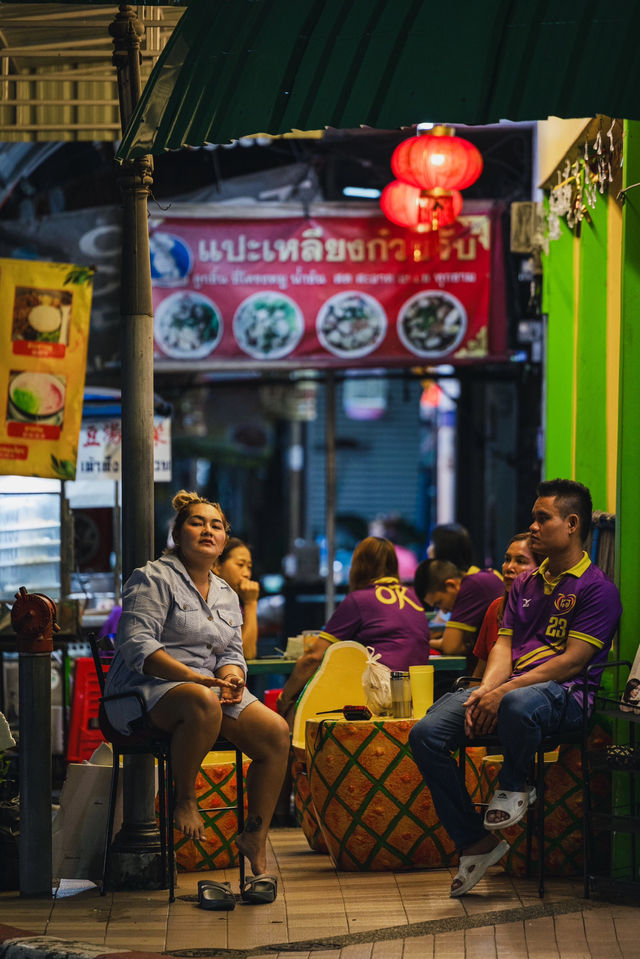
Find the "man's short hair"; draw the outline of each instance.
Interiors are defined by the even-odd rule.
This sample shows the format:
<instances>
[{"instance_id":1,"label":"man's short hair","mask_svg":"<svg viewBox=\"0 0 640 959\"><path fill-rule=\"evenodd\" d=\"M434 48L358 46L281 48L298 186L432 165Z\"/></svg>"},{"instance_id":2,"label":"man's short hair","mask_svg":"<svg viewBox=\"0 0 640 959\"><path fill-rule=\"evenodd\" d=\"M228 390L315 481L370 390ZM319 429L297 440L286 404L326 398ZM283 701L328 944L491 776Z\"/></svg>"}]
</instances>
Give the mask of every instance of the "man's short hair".
<instances>
[{"instance_id":1,"label":"man's short hair","mask_svg":"<svg viewBox=\"0 0 640 959\"><path fill-rule=\"evenodd\" d=\"M577 514L579 521L579 531L582 542L586 540L591 528L593 508L590 490L583 484L572 480L556 478L552 480L541 481L537 486L537 497L555 497L557 501L557 507L563 518L572 513Z\"/></svg>"},{"instance_id":2,"label":"man's short hair","mask_svg":"<svg viewBox=\"0 0 640 959\"><path fill-rule=\"evenodd\" d=\"M463 573L456 565L446 560L428 559L421 562L416 569L414 577L414 589L424 606L426 594L444 590L447 579L462 579Z\"/></svg>"}]
</instances>

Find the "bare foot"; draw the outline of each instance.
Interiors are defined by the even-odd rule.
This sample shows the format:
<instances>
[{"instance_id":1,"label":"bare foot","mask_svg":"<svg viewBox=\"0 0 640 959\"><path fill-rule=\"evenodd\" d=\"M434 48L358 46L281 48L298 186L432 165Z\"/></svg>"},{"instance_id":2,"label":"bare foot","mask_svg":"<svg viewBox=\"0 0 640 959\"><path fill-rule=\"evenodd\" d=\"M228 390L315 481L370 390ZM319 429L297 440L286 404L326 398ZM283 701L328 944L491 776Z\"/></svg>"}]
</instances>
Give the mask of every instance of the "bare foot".
<instances>
[{"instance_id":1,"label":"bare foot","mask_svg":"<svg viewBox=\"0 0 640 959\"><path fill-rule=\"evenodd\" d=\"M266 870L266 851L265 842L262 832L252 831L248 832L246 829L236 838L236 844L240 854L244 856L249 861L253 875L262 875Z\"/></svg>"},{"instance_id":2,"label":"bare foot","mask_svg":"<svg viewBox=\"0 0 640 959\"><path fill-rule=\"evenodd\" d=\"M204 828L195 797L194 799L176 800L174 810L174 827L179 831L185 834L188 838L202 841L206 838Z\"/></svg>"}]
</instances>

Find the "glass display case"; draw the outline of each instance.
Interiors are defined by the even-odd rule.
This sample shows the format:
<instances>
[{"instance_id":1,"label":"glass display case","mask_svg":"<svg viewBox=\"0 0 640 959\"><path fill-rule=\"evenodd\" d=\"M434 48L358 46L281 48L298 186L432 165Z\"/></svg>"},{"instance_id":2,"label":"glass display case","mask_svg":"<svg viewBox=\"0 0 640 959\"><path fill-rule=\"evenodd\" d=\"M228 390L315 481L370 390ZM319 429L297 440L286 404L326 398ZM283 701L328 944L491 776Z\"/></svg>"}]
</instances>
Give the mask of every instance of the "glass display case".
<instances>
[{"instance_id":1,"label":"glass display case","mask_svg":"<svg viewBox=\"0 0 640 959\"><path fill-rule=\"evenodd\" d=\"M12 603L20 587L24 586L30 591L46 593L53 600L61 599L61 483L55 480L11 476L0 478L0 600Z\"/></svg>"}]
</instances>

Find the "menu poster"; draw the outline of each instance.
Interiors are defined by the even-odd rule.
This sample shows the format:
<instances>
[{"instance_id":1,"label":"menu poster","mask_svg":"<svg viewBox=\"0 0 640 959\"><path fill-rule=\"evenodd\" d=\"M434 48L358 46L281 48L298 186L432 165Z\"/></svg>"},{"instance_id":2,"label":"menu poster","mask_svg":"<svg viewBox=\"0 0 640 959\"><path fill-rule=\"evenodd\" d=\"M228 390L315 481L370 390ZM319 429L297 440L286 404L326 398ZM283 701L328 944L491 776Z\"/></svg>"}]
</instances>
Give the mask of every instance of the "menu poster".
<instances>
[{"instance_id":1,"label":"menu poster","mask_svg":"<svg viewBox=\"0 0 640 959\"><path fill-rule=\"evenodd\" d=\"M237 219L164 216L150 221L150 246L153 289L155 356L158 369L173 363L206 362L209 367L234 361L321 367L410 366L427 363L484 361L494 348L492 328L504 322L497 294L504 282L494 252L501 254L493 226L493 214L463 216L455 224L434 234L419 235L392 225L381 216Z\"/></svg>"},{"instance_id":2,"label":"menu poster","mask_svg":"<svg viewBox=\"0 0 640 959\"><path fill-rule=\"evenodd\" d=\"M0 474L36 476L66 480L75 479L82 411L94 269L70 264L0 258L0 339L3 361L0 367Z\"/></svg>"}]
</instances>

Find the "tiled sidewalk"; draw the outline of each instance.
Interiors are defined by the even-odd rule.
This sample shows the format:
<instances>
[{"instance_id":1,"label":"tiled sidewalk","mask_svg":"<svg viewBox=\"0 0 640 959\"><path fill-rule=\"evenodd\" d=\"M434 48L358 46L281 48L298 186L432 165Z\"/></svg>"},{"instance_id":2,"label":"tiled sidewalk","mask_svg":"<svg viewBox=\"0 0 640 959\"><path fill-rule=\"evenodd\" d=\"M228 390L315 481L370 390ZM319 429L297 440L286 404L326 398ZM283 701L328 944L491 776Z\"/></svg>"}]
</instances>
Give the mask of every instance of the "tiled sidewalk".
<instances>
[{"instance_id":1,"label":"tiled sidewalk","mask_svg":"<svg viewBox=\"0 0 640 959\"><path fill-rule=\"evenodd\" d=\"M166 891L110 893L102 899L93 885L65 883L55 900L27 900L14 893L0 893L0 922L45 938L30 941L28 950L0 946L0 957L8 959L76 956L85 957L135 950L139 952L237 959L422 959L618 959L640 959L640 908L583 900L581 881L548 879L545 900L538 899L535 880L510 879L495 866L470 895L458 900L449 899L450 869L402 873L336 873L328 857L311 852L300 829L278 829L271 832L269 870L279 874L279 896L272 905L252 906L240 902L232 912L207 912L196 907L196 882L206 874L180 874L176 901L169 906ZM208 874L237 886L237 871Z\"/></svg>"}]
</instances>

